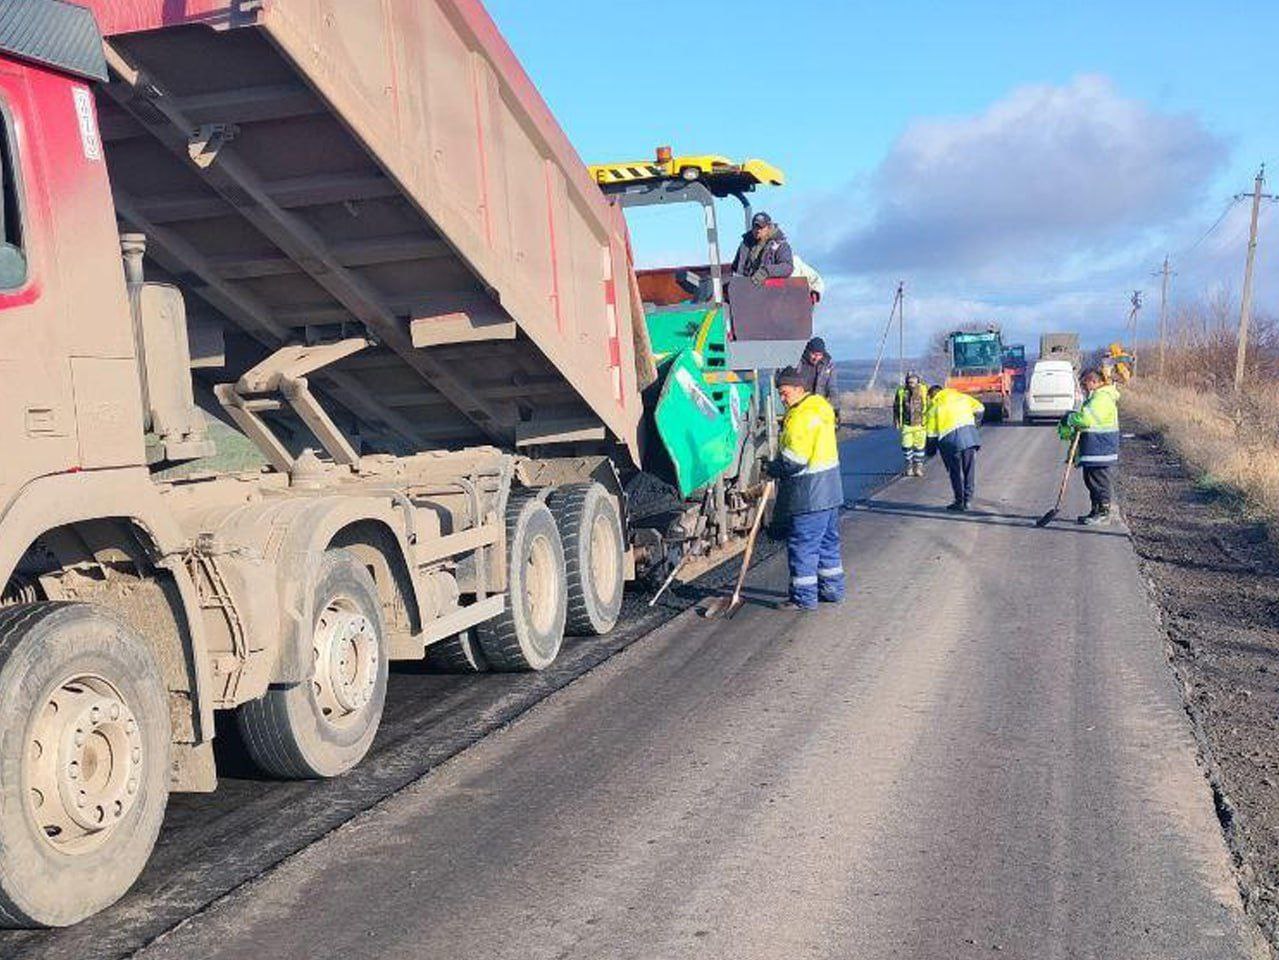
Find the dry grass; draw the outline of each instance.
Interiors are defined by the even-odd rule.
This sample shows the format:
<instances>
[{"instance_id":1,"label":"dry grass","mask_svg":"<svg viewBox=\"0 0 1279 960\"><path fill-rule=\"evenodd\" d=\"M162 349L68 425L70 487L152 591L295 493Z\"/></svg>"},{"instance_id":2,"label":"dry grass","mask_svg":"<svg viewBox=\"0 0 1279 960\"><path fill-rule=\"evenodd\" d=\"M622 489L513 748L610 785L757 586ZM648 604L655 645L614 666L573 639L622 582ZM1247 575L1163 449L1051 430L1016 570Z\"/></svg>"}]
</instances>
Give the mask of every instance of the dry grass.
<instances>
[{"instance_id":1,"label":"dry grass","mask_svg":"<svg viewBox=\"0 0 1279 960\"><path fill-rule=\"evenodd\" d=\"M1138 379L1124 391L1123 409L1160 433L1179 456L1201 473L1201 483L1234 492L1267 520L1273 532L1279 528L1279 381L1254 384L1237 403L1230 392Z\"/></svg>"},{"instance_id":2,"label":"dry grass","mask_svg":"<svg viewBox=\"0 0 1279 960\"><path fill-rule=\"evenodd\" d=\"M1237 398L1233 390L1237 342L1238 304L1227 293L1218 293L1175 310L1169 319L1164 378L1158 378L1158 344L1137 344L1137 379L1124 390L1122 409L1161 433L1176 453L1199 474L1201 484L1234 493L1269 523L1273 536L1279 533L1279 321L1269 316L1253 316L1245 374L1245 388Z\"/></svg>"},{"instance_id":3,"label":"dry grass","mask_svg":"<svg viewBox=\"0 0 1279 960\"><path fill-rule=\"evenodd\" d=\"M875 389L871 390L861 389L860 390L844 391L840 393L840 409L846 411L874 409L887 409L891 407L893 400L894 392L886 389Z\"/></svg>"}]
</instances>

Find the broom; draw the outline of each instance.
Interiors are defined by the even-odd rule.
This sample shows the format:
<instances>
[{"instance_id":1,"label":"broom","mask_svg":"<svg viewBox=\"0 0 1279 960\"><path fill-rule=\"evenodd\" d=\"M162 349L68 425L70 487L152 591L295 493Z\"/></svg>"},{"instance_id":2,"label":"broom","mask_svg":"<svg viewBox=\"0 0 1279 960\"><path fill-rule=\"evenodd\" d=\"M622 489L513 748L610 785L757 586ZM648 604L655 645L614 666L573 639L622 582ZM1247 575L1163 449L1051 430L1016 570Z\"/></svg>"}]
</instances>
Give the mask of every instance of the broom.
<instances>
[{"instance_id":1,"label":"broom","mask_svg":"<svg viewBox=\"0 0 1279 960\"><path fill-rule=\"evenodd\" d=\"M1074 466L1074 460L1080 441L1080 433L1076 432L1069 449L1055 505L1035 522L1036 527L1046 527L1058 517L1071 472Z\"/></svg>"}]
</instances>

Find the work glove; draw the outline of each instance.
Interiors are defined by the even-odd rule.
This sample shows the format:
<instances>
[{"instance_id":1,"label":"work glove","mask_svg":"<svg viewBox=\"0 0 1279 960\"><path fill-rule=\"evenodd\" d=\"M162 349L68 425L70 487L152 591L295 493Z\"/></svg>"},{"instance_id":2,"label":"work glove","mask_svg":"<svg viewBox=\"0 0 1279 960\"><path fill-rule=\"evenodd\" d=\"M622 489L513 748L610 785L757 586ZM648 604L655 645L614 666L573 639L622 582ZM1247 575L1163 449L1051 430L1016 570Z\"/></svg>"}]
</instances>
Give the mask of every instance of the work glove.
<instances>
[{"instance_id":1,"label":"work glove","mask_svg":"<svg viewBox=\"0 0 1279 960\"><path fill-rule=\"evenodd\" d=\"M936 455L938 451L938 442L937 438L926 438L925 453L926 457L932 457Z\"/></svg>"},{"instance_id":2,"label":"work glove","mask_svg":"<svg viewBox=\"0 0 1279 960\"><path fill-rule=\"evenodd\" d=\"M778 478L784 476L784 472L781 464L779 460L770 460L764 465L765 472L769 477Z\"/></svg>"},{"instance_id":3,"label":"work glove","mask_svg":"<svg viewBox=\"0 0 1279 960\"><path fill-rule=\"evenodd\" d=\"M752 282L757 286L763 286L766 279L768 279L768 273L762 268L761 268L751 275Z\"/></svg>"}]
</instances>

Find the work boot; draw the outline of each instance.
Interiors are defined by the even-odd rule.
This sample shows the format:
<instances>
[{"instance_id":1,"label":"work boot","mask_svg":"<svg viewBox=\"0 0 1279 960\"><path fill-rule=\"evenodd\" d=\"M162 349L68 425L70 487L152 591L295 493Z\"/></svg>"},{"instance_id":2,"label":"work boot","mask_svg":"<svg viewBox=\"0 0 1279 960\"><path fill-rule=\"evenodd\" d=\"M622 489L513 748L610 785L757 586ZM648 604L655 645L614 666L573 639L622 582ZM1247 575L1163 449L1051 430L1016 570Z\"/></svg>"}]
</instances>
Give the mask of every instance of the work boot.
<instances>
[{"instance_id":1,"label":"work boot","mask_svg":"<svg viewBox=\"0 0 1279 960\"><path fill-rule=\"evenodd\" d=\"M1087 526L1102 525L1109 525L1111 522L1111 512L1109 504L1103 504L1096 513L1087 516L1080 519L1080 523Z\"/></svg>"},{"instance_id":2,"label":"work boot","mask_svg":"<svg viewBox=\"0 0 1279 960\"><path fill-rule=\"evenodd\" d=\"M817 604L806 605L798 603L792 599L788 599L775 605L774 609L778 611L805 612L810 612L817 609Z\"/></svg>"},{"instance_id":3,"label":"work boot","mask_svg":"<svg viewBox=\"0 0 1279 960\"><path fill-rule=\"evenodd\" d=\"M1087 514L1081 515L1077 517L1077 523L1083 525L1089 525L1095 522L1099 514L1099 506L1093 503L1090 510Z\"/></svg>"},{"instance_id":4,"label":"work boot","mask_svg":"<svg viewBox=\"0 0 1279 960\"><path fill-rule=\"evenodd\" d=\"M924 466L923 462L916 462L915 467L915 476L921 479L925 477Z\"/></svg>"},{"instance_id":5,"label":"work boot","mask_svg":"<svg viewBox=\"0 0 1279 960\"><path fill-rule=\"evenodd\" d=\"M959 513L965 512L967 508L965 503L963 501L957 500L946 506L947 511Z\"/></svg>"}]
</instances>

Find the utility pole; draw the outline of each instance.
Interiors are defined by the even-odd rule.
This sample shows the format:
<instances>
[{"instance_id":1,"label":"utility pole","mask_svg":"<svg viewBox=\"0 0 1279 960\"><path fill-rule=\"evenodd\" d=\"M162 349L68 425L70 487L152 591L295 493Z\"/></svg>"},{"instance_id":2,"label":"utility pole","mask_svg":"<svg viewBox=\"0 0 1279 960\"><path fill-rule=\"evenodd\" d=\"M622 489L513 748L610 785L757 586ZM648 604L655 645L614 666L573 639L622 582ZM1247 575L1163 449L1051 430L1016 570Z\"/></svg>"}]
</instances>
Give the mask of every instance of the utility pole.
<instances>
[{"instance_id":1,"label":"utility pole","mask_svg":"<svg viewBox=\"0 0 1279 960\"><path fill-rule=\"evenodd\" d=\"M1161 270L1151 276L1162 277L1159 328L1158 361L1158 375L1160 379L1164 379L1165 373L1167 323L1167 313L1169 281L1174 272L1170 268L1169 256L1165 255Z\"/></svg>"},{"instance_id":2,"label":"utility pole","mask_svg":"<svg viewBox=\"0 0 1279 960\"><path fill-rule=\"evenodd\" d=\"M1135 346L1137 338L1138 326L1138 314L1142 307L1142 290L1133 290L1130 300L1131 307L1128 320L1129 349L1135 351Z\"/></svg>"},{"instance_id":3,"label":"utility pole","mask_svg":"<svg viewBox=\"0 0 1279 960\"><path fill-rule=\"evenodd\" d=\"M901 281L898 288L899 294L898 325L899 329L899 382L904 384L905 376L905 368L904 345L905 338L904 323L904 281Z\"/></svg>"},{"instance_id":4,"label":"utility pole","mask_svg":"<svg viewBox=\"0 0 1279 960\"><path fill-rule=\"evenodd\" d=\"M1263 162L1256 176L1252 196L1250 231L1241 304L1234 383L1234 389L1237 395L1241 391L1244 377L1247 345L1252 307L1253 279L1255 256L1258 239L1258 224L1261 199L1274 200L1274 196L1263 193L1265 181L1265 167ZM1247 194L1240 194L1235 199L1242 199Z\"/></svg>"},{"instance_id":5,"label":"utility pole","mask_svg":"<svg viewBox=\"0 0 1279 960\"><path fill-rule=\"evenodd\" d=\"M899 282L894 298L889 317L885 325L877 353L875 364L870 378L867 383L866 390L873 390L879 373L887 339L902 303L904 296L904 282Z\"/></svg>"}]
</instances>

